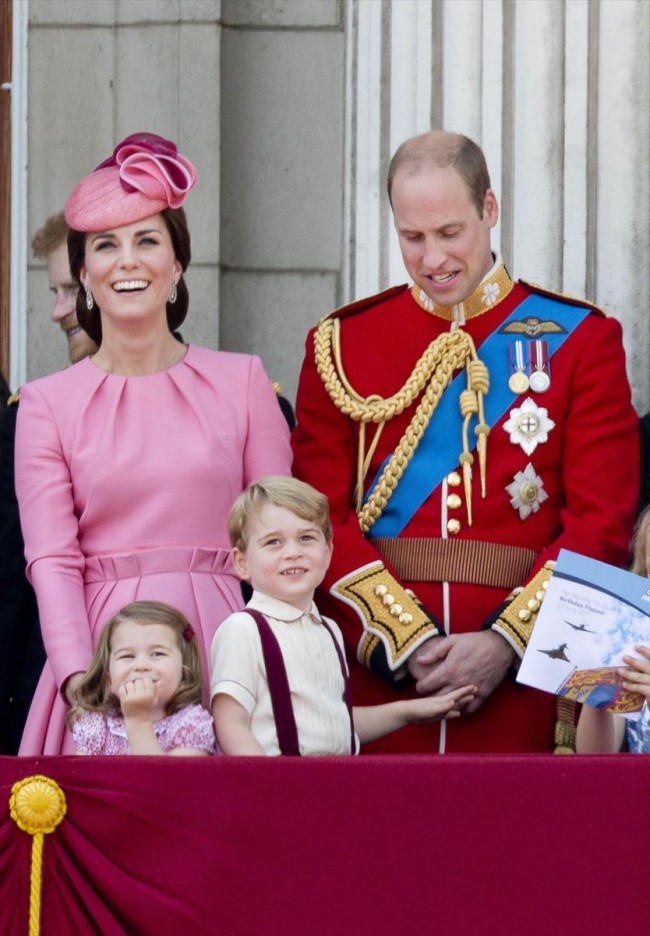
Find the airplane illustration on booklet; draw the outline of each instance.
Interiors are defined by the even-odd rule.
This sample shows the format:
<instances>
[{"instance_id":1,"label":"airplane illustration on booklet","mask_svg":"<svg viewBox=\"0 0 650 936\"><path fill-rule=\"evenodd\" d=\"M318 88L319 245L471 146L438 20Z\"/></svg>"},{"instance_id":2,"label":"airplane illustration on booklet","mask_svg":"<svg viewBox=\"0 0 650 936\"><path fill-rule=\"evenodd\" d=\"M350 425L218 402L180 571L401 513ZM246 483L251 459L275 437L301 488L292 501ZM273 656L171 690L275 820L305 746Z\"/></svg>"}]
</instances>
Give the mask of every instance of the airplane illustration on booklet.
<instances>
[{"instance_id":1,"label":"airplane illustration on booklet","mask_svg":"<svg viewBox=\"0 0 650 936\"><path fill-rule=\"evenodd\" d=\"M557 647L549 650L540 649L538 652L545 654L550 658L571 662L564 652L568 646L566 642Z\"/></svg>"},{"instance_id":2,"label":"airplane illustration on booklet","mask_svg":"<svg viewBox=\"0 0 650 936\"><path fill-rule=\"evenodd\" d=\"M576 631L593 634L597 632L587 628L584 624L576 625L566 620L565 619L565 623L572 627Z\"/></svg>"}]
</instances>

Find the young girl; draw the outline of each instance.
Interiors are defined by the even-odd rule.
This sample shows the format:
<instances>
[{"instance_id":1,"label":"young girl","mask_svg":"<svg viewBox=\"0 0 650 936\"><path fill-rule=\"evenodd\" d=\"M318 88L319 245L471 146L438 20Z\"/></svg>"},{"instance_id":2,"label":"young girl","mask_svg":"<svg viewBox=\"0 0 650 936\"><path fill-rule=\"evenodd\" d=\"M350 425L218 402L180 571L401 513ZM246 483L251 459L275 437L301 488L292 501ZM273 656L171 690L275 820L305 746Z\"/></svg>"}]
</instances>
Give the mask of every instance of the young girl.
<instances>
[{"instance_id":1,"label":"young girl","mask_svg":"<svg viewBox=\"0 0 650 936\"><path fill-rule=\"evenodd\" d=\"M251 485L234 503L228 521L233 563L241 578L253 586L254 592L246 611L234 613L220 625L212 642L212 708L219 746L223 753L235 755L291 754L318 755L357 753L359 742L368 742L410 724L457 717L475 695L477 687L469 685L439 696L400 699L389 704L351 708L342 634L334 621L321 616L313 602L314 591L324 578L332 553L332 535L327 498L309 485L291 478L269 477Z\"/></svg>"},{"instance_id":2,"label":"young girl","mask_svg":"<svg viewBox=\"0 0 650 936\"><path fill-rule=\"evenodd\" d=\"M576 753L615 753L620 751L625 740L627 750L633 753L650 753L650 648L641 645L634 648L641 658L629 656L623 657L627 666L620 669L619 673L624 679L623 685L625 689L640 693L646 698L637 719L626 719L601 709L585 705L582 709L577 728ZM633 560L631 571L639 575L646 575L650 580L650 505L642 513L638 521L633 542Z\"/></svg>"},{"instance_id":3,"label":"young girl","mask_svg":"<svg viewBox=\"0 0 650 936\"><path fill-rule=\"evenodd\" d=\"M215 752L215 737L211 716L200 704L202 690L199 652L193 629L185 617L175 609L160 602L140 601L128 605L110 620L103 630L91 664L80 684L77 702L68 714L68 726L72 731L78 754L136 754L207 755Z\"/></svg>"}]
</instances>

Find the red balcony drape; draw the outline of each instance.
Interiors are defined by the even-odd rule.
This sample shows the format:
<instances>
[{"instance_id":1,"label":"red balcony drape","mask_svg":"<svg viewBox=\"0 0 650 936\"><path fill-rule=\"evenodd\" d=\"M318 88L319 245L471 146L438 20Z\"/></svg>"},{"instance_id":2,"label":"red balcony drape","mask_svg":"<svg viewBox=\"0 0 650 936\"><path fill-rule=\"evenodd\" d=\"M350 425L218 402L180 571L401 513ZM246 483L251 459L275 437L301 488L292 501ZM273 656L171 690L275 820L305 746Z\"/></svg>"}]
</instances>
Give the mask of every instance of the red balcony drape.
<instances>
[{"instance_id":1,"label":"red balcony drape","mask_svg":"<svg viewBox=\"0 0 650 936\"><path fill-rule=\"evenodd\" d=\"M45 936L73 934L184 936L378 936L413 933L447 936L534 936L625 933L642 936L650 935L650 757L635 755L603 756L411 756L307 759L39 758L0 758L0 934L28 934L30 838L8 815L13 783L39 773L56 780L67 797L67 816L44 841L41 932Z\"/></svg>"}]
</instances>

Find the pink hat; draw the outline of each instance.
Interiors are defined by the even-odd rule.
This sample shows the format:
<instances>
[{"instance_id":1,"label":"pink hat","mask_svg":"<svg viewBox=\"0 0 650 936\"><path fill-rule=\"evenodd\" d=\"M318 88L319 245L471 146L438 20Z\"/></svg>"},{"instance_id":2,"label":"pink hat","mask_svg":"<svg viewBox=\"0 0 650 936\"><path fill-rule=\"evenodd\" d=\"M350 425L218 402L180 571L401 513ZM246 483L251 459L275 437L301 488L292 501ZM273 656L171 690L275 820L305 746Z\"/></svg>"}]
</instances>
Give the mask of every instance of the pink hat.
<instances>
[{"instance_id":1,"label":"pink hat","mask_svg":"<svg viewBox=\"0 0 650 936\"><path fill-rule=\"evenodd\" d=\"M174 143L154 134L138 133L130 136L117 145L112 155L76 186L65 205L65 220L72 229L84 232L102 231L136 222L168 208L177 208L182 205L188 192L195 186L197 178L195 167L188 159L180 155Z\"/></svg>"}]
</instances>

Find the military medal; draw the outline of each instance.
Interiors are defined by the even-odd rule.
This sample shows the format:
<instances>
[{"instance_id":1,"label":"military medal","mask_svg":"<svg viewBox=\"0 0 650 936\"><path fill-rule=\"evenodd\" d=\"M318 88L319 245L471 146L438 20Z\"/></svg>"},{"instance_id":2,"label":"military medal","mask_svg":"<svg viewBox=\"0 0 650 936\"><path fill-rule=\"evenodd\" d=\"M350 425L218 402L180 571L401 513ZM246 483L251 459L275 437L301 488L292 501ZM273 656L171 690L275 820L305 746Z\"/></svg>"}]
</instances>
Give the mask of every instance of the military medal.
<instances>
[{"instance_id":1,"label":"military medal","mask_svg":"<svg viewBox=\"0 0 650 936\"><path fill-rule=\"evenodd\" d=\"M508 387L514 394L519 395L526 392L529 386L529 381L525 371L526 365L524 358L524 346L522 341L518 340L513 343L508 343L508 356L510 376L508 382Z\"/></svg>"},{"instance_id":2,"label":"military medal","mask_svg":"<svg viewBox=\"0 0 650 936\"><path fill-rule=\"evenodd\" d=\"M550 362L548 350L548 342L541 340L536 340L528 345L529 370L530 374L529 382L531 390L537 393L544 393L550 388Z\"/></svg>"}]
</instances>

